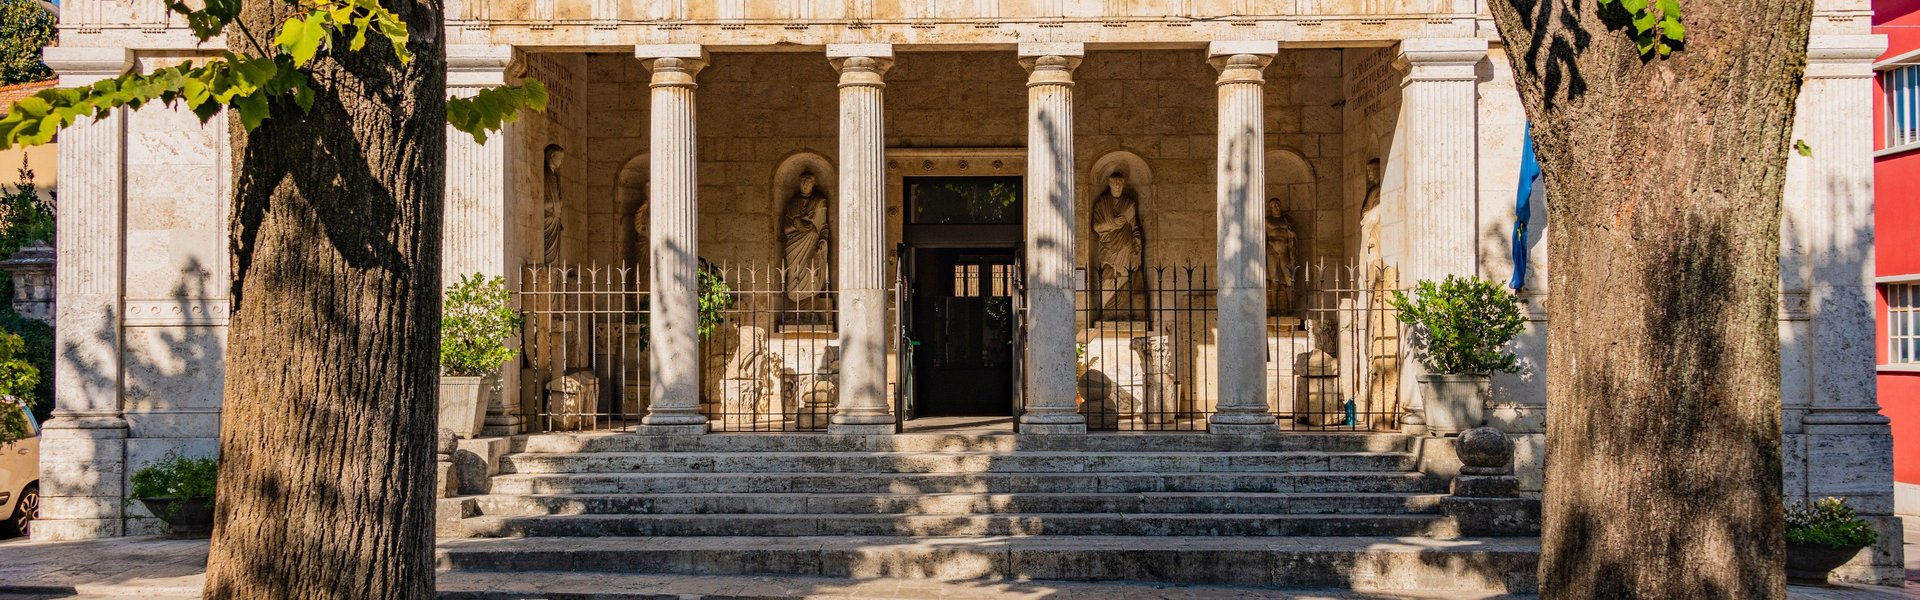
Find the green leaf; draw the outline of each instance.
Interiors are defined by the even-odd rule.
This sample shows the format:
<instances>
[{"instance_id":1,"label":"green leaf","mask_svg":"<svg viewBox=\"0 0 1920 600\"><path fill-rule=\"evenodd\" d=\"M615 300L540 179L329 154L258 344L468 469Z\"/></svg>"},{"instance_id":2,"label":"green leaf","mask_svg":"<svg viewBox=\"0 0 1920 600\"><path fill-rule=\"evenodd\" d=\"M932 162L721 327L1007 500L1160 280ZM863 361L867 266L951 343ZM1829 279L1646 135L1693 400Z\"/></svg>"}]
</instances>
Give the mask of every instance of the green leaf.
<instances>
[{"instance_id":1,"label":"green leaf","mask_svg":"<svg viewBox=\"0 0 1920 600\"><path fill-rule=\"evenodd\" d=\"M264 94L255 93L237 98L234 104L235 108L239 109L243 127L246 131L251 131L257 128L264 120L270 116L269 106Z\"/></svg>"},{"instance_id":2,"label":"green leaf","mask_svg":"<svg viewBox=\"0 0 1920 600\"><path fill-rule=\"evenodd\" d=\"M1813 156L1813 149L1806 143L1804 139L1799 139L1795 141L1794 147L1797 153L1804 157L1809 157Z\"/></svg>"}]
</instances>

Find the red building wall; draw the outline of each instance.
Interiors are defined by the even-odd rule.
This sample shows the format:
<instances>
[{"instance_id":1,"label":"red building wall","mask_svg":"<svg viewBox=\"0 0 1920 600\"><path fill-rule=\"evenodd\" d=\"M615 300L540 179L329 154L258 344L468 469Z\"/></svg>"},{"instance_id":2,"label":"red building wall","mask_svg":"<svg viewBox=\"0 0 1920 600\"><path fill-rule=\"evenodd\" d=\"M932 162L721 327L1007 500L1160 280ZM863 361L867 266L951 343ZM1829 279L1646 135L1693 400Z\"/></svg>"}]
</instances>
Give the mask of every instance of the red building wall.
<instances>
[{"instance_id":1,"label":"red building wall","mask_svg":"<svg viewBox=\"0 0 1920 600\"><path fill-rule=\"evenodd\" d=\"M1876 270L1879 276L1920 275L1920 149L1876 158L1875 189ZM1883 371L1878 375L1878 395L1883 414L1891 418L1894 438L1894 468L1896 481L1920 486L1920 372ZM1889 37L1889 49L1883 60L1920 49L1920 0L1874 0L1874 31ZM1876 148L1885 147L1885 119L1884 96L1875 93ZM1880 302L1879 352L1881 365L1887 362L1885 297Z\"/></svg>"}]
</instances>

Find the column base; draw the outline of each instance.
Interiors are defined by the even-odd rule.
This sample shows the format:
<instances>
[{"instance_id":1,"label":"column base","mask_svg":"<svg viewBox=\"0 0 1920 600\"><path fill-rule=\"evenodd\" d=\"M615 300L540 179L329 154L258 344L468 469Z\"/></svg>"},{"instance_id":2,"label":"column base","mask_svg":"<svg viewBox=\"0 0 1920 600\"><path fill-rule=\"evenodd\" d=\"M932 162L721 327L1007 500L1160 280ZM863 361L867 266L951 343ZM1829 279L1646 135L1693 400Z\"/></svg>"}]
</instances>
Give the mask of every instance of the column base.
<instances>
[{"instance_id":1,"label":"column base","mask_svg":"<svg viewBox=\"0 0 1920 600\"><path fill-rule=\"evenodd\" d=\"M639 435L654 436L695 436L709 434L709 425L705 422L694 424L642 424L637 426L635 433Z\"/></svg>"},{"instance_id":2,"label":"column base","mask_svg":"<svg viewBox=\"0 0 1920 600\"><path fill-rule=\"evenodd\" d=\"M1019 426L1018 433L1022 435L1082 435L1088 433L1088 427L1084 422L1078 423L1030 423L1022 422Z\"/></svg>"},{"instance_id":3,"label":"column base","mask_svg":"<svg viewBox=\"0 0 1920 600\"><path fill-rule=\"evenodd\" d=\"M878 424L832 423L827 427L827 432L832 435L892 435L897 430L892 422Z\"/></svg>"},{"instance_id":4,"label":"column base","mask_svg":"<svg viewBox=\"0 0 1920 600\"><path fill-rule=\"evenodd\" d=\"M36 519L32 524L32 534L30 542L37 543L97 539L123 536L121 519L62 519L58 520Z\"/></svg>"},{"instance_id":5,"label":"column base","mask_svg":"<svg viewBox=\"0 0 1920 600\"><path fill-rule=\"evenodd\" d=\"M1209 433L1227 435L1261 435L1279 432L1277 420L1269 413L1235 413L1218 413L1209 418Z\"/></svg>"}]
</instances>

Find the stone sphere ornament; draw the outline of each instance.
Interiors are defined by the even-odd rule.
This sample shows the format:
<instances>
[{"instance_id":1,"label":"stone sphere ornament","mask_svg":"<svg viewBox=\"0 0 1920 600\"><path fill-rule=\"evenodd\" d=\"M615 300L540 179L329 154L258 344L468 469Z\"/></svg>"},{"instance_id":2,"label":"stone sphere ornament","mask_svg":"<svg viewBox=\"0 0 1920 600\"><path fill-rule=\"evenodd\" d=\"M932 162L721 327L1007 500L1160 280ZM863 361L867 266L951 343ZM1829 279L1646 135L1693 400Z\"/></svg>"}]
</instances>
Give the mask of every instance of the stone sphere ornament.
<instances>
[{"instance_id":1,"label":"stone sphere ornament","mask_svg":"<svg viewBox=\"0 0 1920 600\"><path fill-rule=\"evenodd\" d=\"M1498 430L1490 427L1477 427L1461 433L1456 441L1456 452L1463 464L1462 473L1481 475L1495 475L1506 474L1511 463L1513 452L1513 445L1506 435Z\"/></svg>"},{"instance_id":2,"label":"stone sphere ornament","mask_svg":"<svg viewBox=\"0 0 1920 600\"><path fill-rule=\"evenodd\" d=\"M436 438L436 452L439 454L452 454L455 450L457 444L456 435L452 429L446 428L441 428L437 431Z\"/></svg>"}]
</instances>

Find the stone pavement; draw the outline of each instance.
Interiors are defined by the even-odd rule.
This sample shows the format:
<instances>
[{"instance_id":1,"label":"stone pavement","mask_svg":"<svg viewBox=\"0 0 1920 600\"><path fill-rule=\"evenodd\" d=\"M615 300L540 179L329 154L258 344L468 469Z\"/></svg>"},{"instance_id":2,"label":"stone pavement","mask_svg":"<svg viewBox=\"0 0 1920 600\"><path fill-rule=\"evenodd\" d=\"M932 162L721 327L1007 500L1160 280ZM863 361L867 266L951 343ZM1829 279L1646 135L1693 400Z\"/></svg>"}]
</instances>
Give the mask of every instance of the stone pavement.
<instances>
[{"instance_id":1,"label":"stone pavement","mask_svg":"<svg viewBox=\"0 0 1920 600\"><path fill-rule=\"evenodd\" d=\"M571 600L576 599L773 600L777 599L914 600L928 599L1095 600L1155 599L1174 600L1327 600L1461 598L1532 598L1519 595L1373 594L1344 591L1278 590L1238 587L1043 581L970 581L948 582L903 579L851 580L800 577L619 575L568 573L441 573L441 598L477 600ZM207 541L138 537L109 540L32 544L20 539L0 541L0 600L137 597L143 600L184 600L199 597ZM1920 585L1910 582L1907 589L1852 587L1792 587L1792 600L1920 600ZM1920 544L1908 545L1910 580L1920 574ZM1909 542L1919 539L1920 522L1909 527Z\"/></svg>"}]
</instances>

